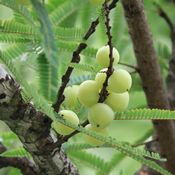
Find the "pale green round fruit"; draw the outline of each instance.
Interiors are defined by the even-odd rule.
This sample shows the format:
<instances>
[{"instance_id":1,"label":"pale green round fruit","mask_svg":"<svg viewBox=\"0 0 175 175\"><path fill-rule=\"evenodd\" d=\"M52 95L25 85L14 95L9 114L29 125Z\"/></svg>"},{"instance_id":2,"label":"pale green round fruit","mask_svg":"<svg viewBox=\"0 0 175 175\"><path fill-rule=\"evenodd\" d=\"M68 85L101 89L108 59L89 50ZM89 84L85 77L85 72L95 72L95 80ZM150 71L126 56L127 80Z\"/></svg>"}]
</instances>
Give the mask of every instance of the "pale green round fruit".
<instances>
[{"instance_id":1,"label":"pale green round fruit","mask_svg":"<svg viewBox=\"0 0 175 175\"><path fill-rule=\"evenodd\" d=\"M127 92L123 92L125 93L110 93L107 98L105 102L108 105L113 109L113 111L117 112L121 112L125 110L128 106L129 102L129 93Z\"/></svg>"},{"instance_id":2,"label":"pale green round fruit","mask_svg":"<svg viewBox=\"0 0 175 175\"><path fill-rule=\"evenodd\" d=\"M91 3L95 5L102 5L104 2L104 0L90 0Z\"/></svg>"},{"instance_id":3,"label":"pale green round fruit","mask_svg":"<svg viewBox=\"0 0 175 175\"><path fill-rule=\"evenodd\" d=\"M99 87L100 90L103 86L104 81L105 82L107 74L106 76L106 74L107 68L103 68L105 69L99 70L101 71L97 73L95 79L95 81L97 82L97 86Z\"/></svg>"},{"instance_id":4,"label":"pale green round fruit","mask_svg":"<svg viewBox=\"0 0 175 175\"><path fill-rule=\"evenodd\" d=\"M132 79L130 74L125 70L121 69L117 69L117 71L116 69L110 77L108 83L108 89L113 92L118 93L122 93L128 91L131 87L132 83Z\"/></svg>"},{"instance_id":5,"label":"pale green round fruit","mask_svg":"<svg viewBox=\"0 0 175 175\"><path fill-rule=\"evenodd\" d=\"M75 85L67 87L66 86L64 93L65 98L64 103L64 105L67 107L71 107L69 108L74 107L77 105L78 101L78 96L79 86Z\"/></svg>"},{"instance_id":6,"label":"pale green round fruit","mask_svg":"<svg viewBox=\"0 0 175 175\"><path fill-rule=\"evenodd\" d=\"M90 123L94 127L96 127L100 129L107 127L113 120L114 118L114 113L112 109L107 105L103 103L98 103L96 104L89 109L88 119Z\"/></svg>"},{"instance_id":7,"label":"pale green round fruit","mask_svg":"<svg viewBox=\"0 0 175 175\"><path fill-rule=\"evenodd\" d=\"M85 81L80 85L78 93L78 98L81 103L82 104L87 107L90 107L98 102L99 96L99 90L97 84L94 80L89 80Z\"/></svg>"},{"instance_id":8,"label":"pale green round fruit","mask_svg":"<svg viewBox=\"0 0 175 175\"><path fill-rule=\"evenodd\" d=\"M95 127L94 128L91 124L87 124L89 125L86 125L85 129L89 131L93 131L100 135L104 136L108 136L108 132L106 128L104 129L99 129ZM104 142L98 140L90 136L86 135L85 134L85 139L87 143L93 146L100 146L104 144Z\"/></svg>"},{"instance_id":9,"label":"pale green round fruit","mask_svg":"<svg viewBox=\"0 0 175 175\"><path fill-rule=\"evenodd\" d=\"M60 116L66 121L68 121L77 126L79 125L79 119L78 117L73 111L69 110L63 110L59 112ZM73 132L75 130L71 128L66 126L55 120L55 121L52 122L52 128L54 128L57 133L61 135L67 135Z\"/></svg>"},{"instance_id":10,"label":"pale green round fruit","mask_svg":"<svg viewBox=\"0 0 175 175\"><path fill-rule=\"evenodd\" d=\"M109 57L109 47L108 45L106 46L101 47L97 52L96 57L96 59L98 64L104 67L109 67L110 60ZM113 56L114 60L113 64L115 65L118 64L119 60L119 54L116 48L113 48Z\"/></svg>"}]
</instances>

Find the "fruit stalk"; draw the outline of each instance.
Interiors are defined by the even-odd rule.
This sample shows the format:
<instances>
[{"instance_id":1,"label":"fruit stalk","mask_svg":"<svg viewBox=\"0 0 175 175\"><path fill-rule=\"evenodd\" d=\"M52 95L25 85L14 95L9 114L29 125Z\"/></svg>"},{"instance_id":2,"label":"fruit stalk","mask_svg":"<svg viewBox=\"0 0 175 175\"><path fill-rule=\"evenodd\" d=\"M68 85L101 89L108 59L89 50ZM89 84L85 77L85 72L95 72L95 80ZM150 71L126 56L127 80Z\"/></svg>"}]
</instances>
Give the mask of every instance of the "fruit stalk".
<instances>
[{"instance_id":1,"label":"fruit stalk","mask_svg":"<svg viewBox=\"0 0 175 175\"><path fill-rule=\"evenodd\" d=\"M105 0L104 4L103 4L105 16L105 22L106 30L107 30L106 34L108 38L109 52L109 60L110 58L109 66L106 73L106 79L104 83L101 91L99 95L100 97L99 96L99 101L97 102L102 103L106 100L106 98L108 95L107 87L108 85L108 81L113 72L113 64L114 60L113 55L113 50L112 37L111 32L110 19L109 14L110 16L110 11L109 6L107 2L109 1Z\"/></svg>"}]
</instances>

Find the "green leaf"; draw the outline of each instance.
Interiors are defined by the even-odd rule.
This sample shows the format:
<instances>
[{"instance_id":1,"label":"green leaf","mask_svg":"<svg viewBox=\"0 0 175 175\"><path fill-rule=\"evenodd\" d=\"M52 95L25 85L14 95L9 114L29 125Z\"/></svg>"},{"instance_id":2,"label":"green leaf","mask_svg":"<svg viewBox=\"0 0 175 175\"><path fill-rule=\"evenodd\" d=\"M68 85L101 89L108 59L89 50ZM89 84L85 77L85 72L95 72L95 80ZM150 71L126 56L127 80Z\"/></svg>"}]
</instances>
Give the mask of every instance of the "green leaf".
<instances>
[{"instance_id":1,"label":"green leaf","mask_svg":"<svg viewBox=\"0 0 175 175\"><path fill-rule=\"evenodd\" d=\"M85 74L77 76L71 78L71 80L70 80L68 85L78 85L87 80L91 80L92 78L92 76L90 75Z\"/></svg>"},{"instance_id":2,"label":"green leaf","mask_svg":"<svg viewBox=\"0 0 175 175\"><path fill-rule=\"evenodd\" d=\"M13 60L17 58L23 54L23 53L27 52L28 49L27 49L26 45L19 43L18 44L14 44L9 47L3 51L5 52L1 53L3 54L3 57L10 59L8 60Z\"/></svg>"},{"instance_id":3,"label":"green leaf","mask_svg":"<svg viewBox=\"0 0 175 175\"><path fill-rule=\"evenodd\" d=\"M55 27L55 33L58 38L59 39L63 40L76 41L81 41L83 37L84 33L84 30L77 28L71 28L59 27Z\"/></svg>"},{"instance_id":4,"label":"green leaf","mask_svg":"<svg viewBox=\"0 0 175 175\"><path fill-rule=\"evenodd\" d=\"M94 148L96 147L85 143L64 143L62 146L62 148L66 151L64 152L77 151L85 149L89 149Z\"/></svg>"},{"instance_id":5,"label":"green leaf","mask_svg":"<svg viewBox=\"0 0 175 175\"><path fill-rule=\"evenodd\" d=\"M35 26L33 17L32 16L28 9L24 6L19 4L18 4L16 0L0 0L0 4L1 4L12 9L13 10L17 13L19 14L24 18L33 26Z\"/></svg>"},{"instance_id":6,"label":"green leaf","mask_svg":"<svg viewBox=\"0 0 175 175\"><path fill-rule=\"evenodd\" d=\"M71 42L73 41L69 42L63 40L59 40L58 42L58 46L61 51L65 51L69 53L71 53L77 48L79 44L77 43ZM81 54L88 57L93 57L94 59L97 51L95 48L89 47L85 49Z\"/></svg>"},{"instance_id":7,"label":"green leaf","mask_svg":"<svg viewBox=\"0 0 175 175\"><path fill-rule=\"evenodd\" d=\"M38 71L37 71L39 79L39 87L40 91L45 98L49 101L53 101L52 102L56 100L56 98L55 100L57 92L58 84L58 71L51 65L49 63L46 58L44 54L40 54L38 58L37 59L38 67Z\"/></svg>"},{"instance_id":8,"label":"green leaf","mask_svg":"<svg viewBox=\"0 0 175 175\"><path fill-rule=\"evenodd\" d=\"M133 110L124 111L126 112L116 113L115 120L168 120L175 119L175 111L166 110L158 109L131 109Z\"/></svg>"},{"instance_id":9,"label":"green leaf","mask_svg":"<svg viewBox=\"0 0 175 175\"><path fill-rule=\"evenodd\" d=\"M2 155L1 153L2 156L7 157L25 157L29 158L32 156L22 147L21 147L14 149L5 151Z\"/></svg>"},{"instance_id":10,"label":"green leaf","mask_svg":"<svg viewBox=\"0 0 175 175\"><path fill-rule=\"evenodd\" d=\"M40 32L42 36L42 44L44 49L44 53L45 53L49 63L56 69L57 69L58 65L58 52L56 43L55 38L53 31L51 22L50 21L47 13L43 5L37 0L31 0L33 6L37 14L41 25L40 28Z\"/></svg>"},{"instance_id":11,"label":"green leaf","mask_svg":"<svg viewBox=\"0 0 175 175\"><path fill-rule=\"evenodd\" d=\"M68 17L73 13L79 9L89 1L86 0L73 0L69 1L66 1L55 9L55 10L50 13L50 15L49 15L51 20L53 24L58 25L64 20Z\"/></svg>"},{"instance_id":12,"label":"green leaf","mask_svg":"<svg viewBox=\"0 0 175 175\"><path fill-rule=\"evenodd\" d=\"M17 34L30 35L30 36L35 34L37 35L35 30L30 25L22 24L13 20L6 20L4 21L0 20L0 32L6 33Z\"/></svg>"},{"instance_id":13,"label":"green leaf","mask_svg":"<svg viewBox=\"0 0 175 175\"><path fill-rule=\"evenodd\" d=\"M108 166L107 162L106 162L101 158L95 155L85 151L71 151L70 153L69 151L69 156L82 162L83 163L84 163L90 166L99 170L103 170L101 171L106 172L108 171Z\"/></svg>"},{"instance_id":14,"label":"green leaf","mask_svg":"<svg viewBox=\"0 0 175 175\"><path fill-rule=\"evenodd\" d=\"M32 41L33 39L33 35L32 37L28 35L23 34L25 35L17 34L10 34L12 33L8 34L0 33L0 42L3 43L10 43L8 44L15 43L28 43Z\"/></svg>"}]
</instances>

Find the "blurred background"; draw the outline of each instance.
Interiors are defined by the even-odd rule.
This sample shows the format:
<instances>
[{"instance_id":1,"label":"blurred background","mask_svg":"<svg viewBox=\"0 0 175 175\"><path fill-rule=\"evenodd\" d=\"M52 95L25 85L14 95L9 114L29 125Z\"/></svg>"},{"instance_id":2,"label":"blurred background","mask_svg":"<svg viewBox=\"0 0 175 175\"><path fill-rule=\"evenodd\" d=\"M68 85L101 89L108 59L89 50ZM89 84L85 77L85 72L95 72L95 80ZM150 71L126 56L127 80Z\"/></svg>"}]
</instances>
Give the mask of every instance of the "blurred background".
<instances>
[{"instance_id":1,"label":"blurred background","mask_svg":"<svg viewBox=\"0 0 175 175\"><path fill-rule=\"evenodd\" d=\"M167 74L168 64L171 53L171 45L170 32L168 26L160 17L153 0L148 1L144 0L145 10L153 37L154 43L159 59L162 75L165 81ZM113 38L113 43L120 53L120 62L131 65L136 66L136 60L134 55L131 41L129 35L121 3L118 3L118 6L112 11L111 18ZM115 138L118 140L133 143L138 143L139 140L147 141L151 139L152 129L151 121L114 121L109 128L110 136ZM97 16L100 15L100 9L92 4L87 0L83 0L85 4L79 7L68 15L60 22L59 26L64 27L70 27L80 29L80 34L87 30L92 20L96 19ZM41 85L39 79L36 55L29 53L24 54L19 57L21 58L15 59L14 63L21 72L26 80L35 88L40 89ZM86 64L90 64L98 70L99 69L96 65L95 58L96 49L106 44L107 40L105 33L105 29L102 17L96 32L88 41L89 50L83 53L81 63ZM9 149L5 156L19 156L26 155L30 157L22 148L21 144L17 137L12 133L4 123L0 121L0 141ZM131 72L133 80L133 86L130 91L130 103L128 109L141 108L147 108L147 104L138 74L131 68L127 66L118 65L118 67L122 67L130 72ZM118 162L113 168L110 175L130 175L135 173L139 169L141 165L137 162L129 158L125 157ZM71 58L72 52L75 48L76 44L81 41L81 37L77 36L77 41L70 43L58 37L59 58L63 59L65 63L69 62ZM69 155L71 159L77 166L81 175L93 175L98 174L99 170L96 166L91 164L86 161L80 160L72 155ZM97 156L106 161L110 161L112 157L118 154L116 150L107 148L98 148L94 149L90 149L86 152ZM93 78L94 74L90 72L83 72L80 70L75 70L71 79L70 84L80 84L82 80L82 73L83 75L83 79ZM157 1L168 14L173 22L175 19L174 7L170 1L166 0ZM0 21L17 18L12 10L0 4ZM70 0L49 0L46 3L46 7L49 12L58 6L61 7L67 1L72 1ZM0 175L20 175L20 171L10 167L8 168L0 169ZM78 134L69 141L71 143L85 143L82 134ZM0 42L0 49L5 49L11 45L5 42ZM66 64L62 64L60 68L62 75L66 68ZM0 28L0 37L7 34L1 32ZM31 12L31 6L27 4L26 6ZM16 3L23 3L25 2L17 0ZM71 40L71 35L69 34L67 39ZM81 0L77 0L77 5Z\"/></svg>"}]
</instances>

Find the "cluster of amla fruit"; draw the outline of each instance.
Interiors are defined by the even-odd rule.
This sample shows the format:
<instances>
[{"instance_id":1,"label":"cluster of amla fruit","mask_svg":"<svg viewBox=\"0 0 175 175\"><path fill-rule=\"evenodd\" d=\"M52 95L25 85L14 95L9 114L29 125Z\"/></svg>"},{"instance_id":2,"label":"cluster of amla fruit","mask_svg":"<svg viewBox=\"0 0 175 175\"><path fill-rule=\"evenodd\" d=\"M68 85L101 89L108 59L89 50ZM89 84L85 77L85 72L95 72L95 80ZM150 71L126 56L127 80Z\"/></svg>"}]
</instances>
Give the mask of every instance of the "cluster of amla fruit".
<instances>
[{"instance_id":1,"label":"cluster of amla fruit","mask_svg":"<svg viewBox=\"0 0 175 175\"><path fill-rule=\"evenodd\" d=\"M80 84L80 86L75 85L66 88L64 94L65 98L64 105L71 108L71 107L75 106L78 101L83 105L88 108L88 118L89 124L84 128L90 131L94 131L99 134L106 136L108 135L107 128L111 123L114 119L115 112L120 112L124 111L127 107L129 103L129 95L128 91L131 87L132 81L130 74L126 70L118 68L114 70L112 74L109 78L107 87L108 95L104 103L99 103L99 95L107 76L106 73L110 62L109 53L109 46L104 46L98 50L96 56L96 61L103 69L96 74L95 80L87 80ZM79 124L79 119L77 115L73 111L67 110L63 110L59 113L65 120L69 121L78 126ZM63 135L67 135L73 132L74 130L58 122L53 122L53 127L59 134ZM104 143L94 138L89 136L85 136L88 143L95 146L99 146ZM113 48L113 56L114 60L113 65L117 65L119 61L119 54L116 48Z\"/></svg>"}]
</instances>

